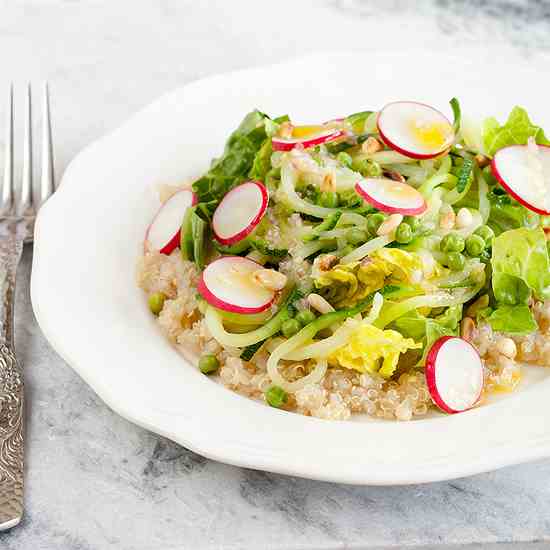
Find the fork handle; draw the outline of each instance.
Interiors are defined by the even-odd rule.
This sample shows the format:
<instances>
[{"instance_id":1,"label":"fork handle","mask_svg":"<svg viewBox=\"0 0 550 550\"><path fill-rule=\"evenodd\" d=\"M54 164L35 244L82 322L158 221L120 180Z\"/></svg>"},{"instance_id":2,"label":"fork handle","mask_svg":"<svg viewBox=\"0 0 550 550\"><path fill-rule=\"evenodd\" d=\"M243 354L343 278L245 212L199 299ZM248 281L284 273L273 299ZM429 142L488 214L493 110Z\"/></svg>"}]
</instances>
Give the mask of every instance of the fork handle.
<instances>
[{"instance_id":1,"label":"fork handle","mask_svg":"<svg viewBox=\"0 0 550 550\"><path fill-rule=\"evenodd\" d=\"M0 236L0 293L1 297L0 328L0 531L15 525L20 521L23 510L23 431L24 409L24 388L22 372L14 352L14 301L17 266L21 257L24 239L23 228L16 226L9 228L2 228L7 232Z\"/></svg>"}]
</instances>

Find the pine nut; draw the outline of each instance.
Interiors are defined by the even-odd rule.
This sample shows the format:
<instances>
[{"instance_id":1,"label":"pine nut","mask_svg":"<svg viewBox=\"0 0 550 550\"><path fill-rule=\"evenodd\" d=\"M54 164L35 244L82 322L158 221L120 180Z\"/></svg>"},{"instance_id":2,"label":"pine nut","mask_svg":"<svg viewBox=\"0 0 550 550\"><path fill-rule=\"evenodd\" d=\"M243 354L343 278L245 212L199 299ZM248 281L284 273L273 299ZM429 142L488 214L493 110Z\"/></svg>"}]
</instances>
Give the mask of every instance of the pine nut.
<instances>
[{"instance_id":1,"label":"pine nut","mask_svg":"<svg viewBox=\"0 0 550 550\"><path fill-rule=\"evenodd\" d=\"M402 182L400 183L405 183L406 181L403 175L402 175L395 171L384 171L383 174L386 177L395 181Z\"/></svg>"},{"instance_id":2,"label":"pine nut","mask_svg":"<svg viewBox=\"0 0 550 550\"><path fill-rule=\"evenodd\" d=\"M292 123L289 121L283 121L280 126L278 133L281 138L288 139L292 137L293 127Z\"/></svg>"},{"instance_id":3,"label":"pine nut","mask_svg":"<svg viewBox=\"0 0 550 550\"><path fill-rule=\"evenodd\" d=\"M326 254L319 256L318 263L319 269L322 271L327 271L331 269L335 265L339 262L339 258L332 254Z\"/></svg>"},{"instance_id":4,"label":"pine nut","mask_svg":"<svg viewBox=\"0 0 550 550\"><path fill-rule=\"evenodd\" d=\"M452 229L454 226L456 217L452 207L449 206L447 209L442 209L440 215L439 222L439 226L443 229Z\"/></svg>"},{"instance_id":5,"label":"pine nut","mask_svg":"<svg viewBox=\"0 0 550 550\"><path fill-rule=\"evenodd\" d=\"M252 278L255 283L267 289L277 291L283 289L286 285L287 281L287 277L283 274L272 269L260 269L252 273Z\"/></svg>"},{"instance_id":6,"label":"pine nut","mask_svg":"<svg viewBox=\"0 0 550 550\"><path fill-rule=\"evenodd\" d=\"M475 156L475 160L480 168L483 168L489 165L490 163L491 162L489 158L481 154L479 154Z\"/></svg>"},{"instance_id":7,"label":"pine nut","mask_svg":"<svg viewBox=\"0 0 550 550\"><path fill-rule=\"evenodd\" d=\"M381 236L383 235L387 235L394 231L400 224L403 220L403 214L392 214L381 224L377 231L377 235Z\"/></svg>"},{"instance_id":8,"label":"pine nut","mask_svg":"<svg viewBox=\"0 0 550 550\"><path fill-rule=\"evenodd\" d=\"M471 342L475 325L473 319L469 317L464 317L461 323L461 336L465 341Z\"/></svg>"},{"instance_id":9,"label":"pine nut","mask_svg":"<svg viewBox=\"0 0 550 550\"><path fill-rule=\"evenodd\" d=\"M310 306L317 311L322 314L329 313L335 311L334 307L324 298L317 294L313 293L308 295L307 300Z\"/></svg>"},{"instance_id":10,"label":"pine nut","mask_svg":"<svg viewBox=\"0 0 550 550\"><path fill-rule=\"evenodd\" d=\"M510 338L505 337L499 339L496 344L496 348L499 353L511 359L514 359L517 353L516 343Z\"/></svg>"},{"instance_id":11,"label":"pine nut","mask_svg":"<svg viewBox=\"0 0 550 550\"><path fill-rule=\"evenodd\" d=\"M334 175L332 172L327 172L324 176L322 181L320 185L320 188L321 192L335 192L336 190L336 185Z\"/></svg>"},{"instance_id":12,"label":"pine nut","mask_svg":"<svg viewBox=\"0 0 550 550\"><path fill-rule=\"evenodd\" d=\"M469 227L473 222L473 217L470 211L466 208L461 208L458 212L456 216L456 227L461 228Z\"/></svg>"},{"instance_id":13,"label":"pine nut","mask_svg":"<svg viewBox=\"0 0 550 550\"><path fill-rule=\"evenodd\" d=\"M371 136L367 138L367 140L362 144L361 149L364 154L370 155L376 152L383 150L384 146L375 138Z\"/></svg>"}]
</instances>

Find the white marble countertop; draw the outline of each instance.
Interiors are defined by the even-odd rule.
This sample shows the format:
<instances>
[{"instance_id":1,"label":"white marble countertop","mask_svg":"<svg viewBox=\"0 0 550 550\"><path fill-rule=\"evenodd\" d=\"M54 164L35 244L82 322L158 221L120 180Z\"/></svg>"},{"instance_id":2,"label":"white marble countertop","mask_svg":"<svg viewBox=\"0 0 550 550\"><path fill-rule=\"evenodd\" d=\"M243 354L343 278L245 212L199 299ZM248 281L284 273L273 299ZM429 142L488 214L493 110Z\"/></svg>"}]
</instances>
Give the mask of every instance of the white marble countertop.
<instances>
[{"instance_id":1,"label":"white marble countertop","mask_svg":"<svg viewBox=\"0 0 550 550\"><path fill-rule=\"evenodd\" d=\"M0 535L0 548L6 550L332 549L341 548L457 548L466 545L487 550L497 543L512 543L513 548L543 548L550 543L550 460L506 469L452 482L410 487L366 488L320 483L236 468L212 462L131 424L112 413L46 343L35 322L29 300L29 278L32 248L25 250L18 291L17 328L18 354L25 366L29 401L27 441L26 514L21 526ZM171 88L212 73L280 60L303 53L333 49L390 50L425 48L459 52L467 47L516 57L541 67L541 78L548 79L547 62L550 45L550 4L544 1L494 0L487 2L449 0L361 2L348 0L255 2L160 0L0 0L0 94L11 79L20 87L27 81L49 80L53 91L54 127L58 174L81 148L118 125L134 111Z\"/></svg>"}]
</instances>

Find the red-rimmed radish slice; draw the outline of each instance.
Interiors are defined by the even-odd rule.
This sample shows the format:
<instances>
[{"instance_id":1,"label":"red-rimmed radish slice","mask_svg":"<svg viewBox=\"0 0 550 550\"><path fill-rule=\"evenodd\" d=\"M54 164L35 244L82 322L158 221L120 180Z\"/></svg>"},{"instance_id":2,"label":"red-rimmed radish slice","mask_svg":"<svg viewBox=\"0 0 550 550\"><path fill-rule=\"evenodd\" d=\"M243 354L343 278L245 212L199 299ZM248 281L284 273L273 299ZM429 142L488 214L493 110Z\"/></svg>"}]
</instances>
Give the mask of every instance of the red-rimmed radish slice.
<instances>
[{"instance_id":1,"label":"red-rimmed radish slice","mask_svg":"<svg viewBox=\"0 0 550 550\"><path fill-rule=\"evenodd\" d=\"M427 159L437 156L446 150L453 144L455 137L452 125L446 117L439 111L425 104L409 101L400 101L387 104L380 112L377 119L377 125L381 137L388 147L408 157L418 159Z\"/></svg>"},{"instance_id":2,"label":"red-rimmed radish slice","mask_svg":"<svg viewBox=\"0 0 550 550\"><path fill-rule=\"evenodd\" d=\"M533 145L515 145L504 147L496 152L492 161L491 167L493 175L511 196L527 208L537 213L544 215L550 215L550 146L531 144Z\"/></svg>"},{"instance_id":3,"label":"red-rimmed radish slice","mask_svg":"<svg viewBox=\"0 0 550 550\"><path fill-rule=\"evenodd\" d=\"M261 221L267 209L269 198L267 188L259 181L249 181L239 185L228 192L217 207L212 217L212 227L216 240L223 245L230 246L240 241L249 235Z\"/></svg>"},{"instance_id":4,"label":"red-rimmed radish slice","mask_svg":"<svg viewBox=\"0 0 550 550\"><path fill-rule=\"evenodd\" d=\"M176 248L180 246L180 232L183 219L188 208L195 205L197 201L195 194L189 190L182 190L177 192L162 205L147 230L145 238L146 247L168 255Z\"/></svg>"},{"instance_id":5,"label":"red-rimmed radish slice","mask_svg":"<svg viewBox=\"0 0 550 550\"><path fill-rule=\"evenodd\" d=\"M425 200L421 193L411 186L405 183L399 182L386 178L364 178L359 181L355 187L356 192L364 199L379 210L390 213L399 213L405 215L418 215L424 212L427 207Z\"/></svg>"},{"instance_id":6,"label":"red-rimmed radish slice","mask_svg":"<svg viewBox=\"0 0 550 550\"><path fill-rule=\"evenodd\" d=\"M204 270L197 287L200 293L208 303L219 309L232 312L245 314L258 313L270 307L275 298L275 291L266 289L254 282L253 273L263 267L259 264L247 258L236 256L225 256L211 262Z\"/></svg>"},{"instance_id":7,"label":"red-rimmed radish slice","mask_svg":"<svg viewBox=\"0 0 550 550\"><path fill-rule=\"evenodd\" d=\"M438 339L432 346L427 356L425 370L427 385L433 401L443 411L451 414L465 411L473 407L479 400L484 385L483 363L476 349L468 342L458 337L445 336Z\"/></svg>"},{"instance_id":8,"label":"red-rimmed radish slice","mask_svg":"<svg viewBox=\"0 0 550 550\"><path fill-rule=\"evenodd\" d=\"M285 138L274 136L272 138L272 147L274 151L289 151L298 145L302 145L304 149L331 142L344 136L346 132L341 128L318 126L307 126L302 127L298 126L293 128L293 133L291 138Z\"/></svg>"}]
</instances>

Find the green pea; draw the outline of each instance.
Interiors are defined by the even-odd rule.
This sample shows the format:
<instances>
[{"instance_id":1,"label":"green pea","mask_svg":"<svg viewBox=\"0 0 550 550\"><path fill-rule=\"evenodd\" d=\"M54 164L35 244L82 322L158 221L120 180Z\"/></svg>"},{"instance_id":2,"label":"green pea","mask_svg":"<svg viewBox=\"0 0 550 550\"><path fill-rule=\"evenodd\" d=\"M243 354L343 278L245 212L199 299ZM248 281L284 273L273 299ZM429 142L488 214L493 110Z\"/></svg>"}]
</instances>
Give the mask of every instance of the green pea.
<instances>
[{"instance_id":1,"label":"green pea","mask_svg":"<svg viewBox=\"0 0 550 550\"><path fill-rule=\"evenodd\" d=\"M205 354L200 358L199 363L199 370L204 374L209 374L213 373L217 371L220 365L218 359L212 354Z\"/></svg>"},{"instance_id":2,"label":"green pea","mask_svg":"<svg viewBox=\"0 0 550 550\"><path fill-rule=\"evenodd\" d=\"M162 293L158 292L159 293L154 293L149 296L148 303L150 309L153 314L159 315L163 308L166 297L166 295Z\"/></svg>"},{"instance_id":3,"label":"green pea","mask_svg":"<svg viewBox=\"0 0 550 550\"><path fill-rule=\"evenodd\" d=\"M329 191L324 191L326 192L322 192L319 198L320 205L327 208L334 208L338 207L339 201L337 193Z\"/></svg>"},{"instance_id":4,"label":"green pea","mask_svg":"<svg viewBox=\"0 0 550 550\"><path fill-rule=\"evenodd\" d=\"M395 239L398 243L402 244L406 244L411 242L413 238L413 232L411 226L403 221L397 228L395 235Z\"/></svg>"},{"instance_id":5,"label":"green pea","mask_svg":"<svg viewBox=\"0 0 550 550\"><path fill-rule=\"evenodd\" d=\"M440 250L443 252L463 252L465 245L465 240L460 234L456 233L449 233L444 236L440 243Z\"/></svg>"},{"instance_id":6,"label":"green pea","mask_svg":"<svg viewBox=\"0 0 550 550\"><path fill-rule=\"evenodd\" d=\"M385 218L383 214L379 213L368 214L367 218L367 229L370 235L375 236L378 229L383 222Z\"/></svg>"},{"instance_id":7,"label":"green pea","mask_svg":"<svg viewBox=\"0 0 550 550\"><path fill-rule=\"evenodd\" d=\"M368 233L361 229L354 227L349 230L346 234L346 238L349 243L353 245L358 245L362 244L367 241L368 237Z\"/></svg>"},{"instance_id":8,"label":"green pea","mask_svg":"<svg viewBox=\"0 0 550 550\"><path fill-rule=\"evenodd\" d=\"M272 386L266 390L265 395L266 402L271 406L276 408L280 408L287 402L288 396L285 390L278 386Z\"/></svg>"},{"instance_id":9,"label":"green pea","mask_svg":"<svg viewBox=\"0 0 550 550\"><path fill-rule=\"evenodd\" d=\"M485 241L486 245L489 245L492 241L495 235L493 230L488 226L487 225L483 225L479 227L474 231L474 234L480 236Z\"/></svg>"},{"instance_id":10,"label":"green pea","mask_svg":"<svg viewBox=\"0 0 550 550\"><path fill-rule=\"evenodd\" d=\"M352 164L352 158L348 153L341 151L343 152L338 153L336 158L342 165L348 168L351 168Z\"/></svg>"},{"instance_id":11,"label":"green pea","mask_svg":"<svg viewBox=\"0 0 550 550\"><path fill-rule=\"evenodd\" d=\"M450 269L454 271L460 271L464 269L466 260L464 255L459 252L449 252L447 255L447 264Z\"/></svg>"},{"instance_id":12,"label":"green pea","mask_svg":"<svg viewBox=\"0 0 550 550\"><path fill-rule=\"evenodd\" d=\"M470 256L475 257L479 256L485 248L485 240L481 236L477 235L471 235L466 239L465 244L467 252Z\"/></svg>"},{"instance_id":13,"label":"green pea","mask_svg":"<svg viewBox=\"0 0 550 550\"><path fill-rule=\"evenodd\" d=\"M420 227L421 221L420 223L420 219L414 216L407 216L404 218L404 222L408 224L411 228L414 234Z\"/></svg>"},{"instance_id":14,"label":"green pea","mask_svg":"<svg viewBox=\"0 0 550 550\"><path fill-rule=\"evenodd\" d=\"M284 321L281 327L281 332L285 338L289 338L298 332L299 332L302 327L299 321L295 319L288 319Z\"/></svg>"},{"instance_id":15,"label":"green pea","mask_svg":"<svg viewBox=\"0 0 550 550\"><path fill-rule=\"evenodd\" d=\"M303 326L305 326L312 322L316 319L316 315L310 310L302 310L296 314L295 319L297 321Z\"/></svg>"}]
</instances>

